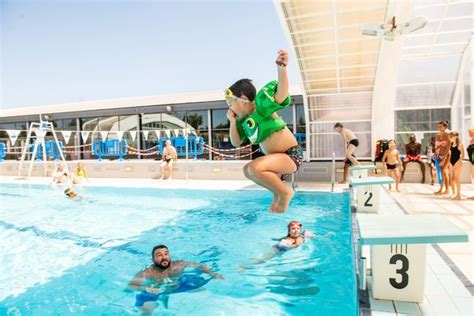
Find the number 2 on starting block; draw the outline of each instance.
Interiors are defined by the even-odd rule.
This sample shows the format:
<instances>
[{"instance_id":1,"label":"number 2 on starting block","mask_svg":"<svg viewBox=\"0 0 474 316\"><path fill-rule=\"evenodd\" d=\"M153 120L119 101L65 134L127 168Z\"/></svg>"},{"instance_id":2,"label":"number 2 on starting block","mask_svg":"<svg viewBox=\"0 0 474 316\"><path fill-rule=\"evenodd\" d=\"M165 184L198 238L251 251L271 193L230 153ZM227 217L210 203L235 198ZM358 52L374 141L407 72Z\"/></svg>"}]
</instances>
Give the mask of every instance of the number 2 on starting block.
<instances>
[{"instance_id":1,"label":"number 2 on starting block","mask_svg":"<svg viewBox=\"0 0 474 316\"><path fill-rule=\"evenodd\" d=\"M373 212L377 212L379 207L379 187L370 185L368 186L357 187L357 211Z\"/></svg>"}]
</instances>

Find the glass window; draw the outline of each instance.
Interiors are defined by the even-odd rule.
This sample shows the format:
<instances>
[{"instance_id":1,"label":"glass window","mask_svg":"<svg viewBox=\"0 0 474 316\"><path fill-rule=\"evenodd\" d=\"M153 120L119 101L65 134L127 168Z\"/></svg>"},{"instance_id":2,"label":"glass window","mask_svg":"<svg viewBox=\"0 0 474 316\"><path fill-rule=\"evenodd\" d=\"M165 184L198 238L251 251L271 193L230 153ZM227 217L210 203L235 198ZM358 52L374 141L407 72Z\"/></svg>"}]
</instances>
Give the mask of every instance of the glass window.
<instances>
[{"instance_id":1,"label":"glass window","mask_svg":"<svg viewBox=\"0 0 474 316\"><path fill-rule=\"evenodd\" d=\"M196 130L207 130L208 128L208 113L207 109L202 111L197 111L187 112L186 119L187 124L188 122L189 128L193 128Z\"/></svg>"},{"instance_id":2,"label":"glass window","mask_svg":"<svg viewBox=\"0 0 474 316\"><path fill-rule=\"evenodd\" d=\"M396 122L395 126L396 132L416 132L433 131L437 131L437 126L440 121L445 120L450 121L451 113L451 109L448 108L444 109L437 109L415 110L399 110L395 112L395 118Z\"/></svg>"},{"instance_id":3,"label":"glass window","mask_svg":"<svg viewBox=\"0 0 474 316\"><path fill-rule=\"evenodd\" d=\"M229 127L229 122L226 117L228 109L219 109L217 110L212 110L211 114L212 116L212 128L215 129L228 129Z\"/></svg>"},{"instance_id":4,"label":"glass window","mask_svg":"<svg viewBox=\"0 0 474 316\"><path fill-rule=\"evenodd\" d=\"M311 141L311 154L310 158L331 158L333 151L336 155L336 158L341 159L344 157L344 145L342 136L333 130L334 123L313 123L310 125ZM342 122L343 126L353 131L357 136L359 140L359 145L354 153L358 158L370 158L371 154L371 122Z\"/></svg>"},{"instance_id":5,"label":"glass window","mask_svg":"<svg viewBox=\"0 0 474 316\"><path fill-rule=\"evenodd\" d=\"M294 122L293 115L293 106L291 105L287 107L277 112L277 113L284 121L287 125L291 132L292 130L293 132L293 120Z\"/></svg>"},{"instance_id":6,"label":"glass window","mask_svg":"<svg viewBox=\"0 0 474 316\"><path fill-rule=\"evenodd\" d=\"M296 108L296 121L297 133L305 133L306 131L306 126L304 109L304 105L297 105Z\"/></svg>"}]
</instances>

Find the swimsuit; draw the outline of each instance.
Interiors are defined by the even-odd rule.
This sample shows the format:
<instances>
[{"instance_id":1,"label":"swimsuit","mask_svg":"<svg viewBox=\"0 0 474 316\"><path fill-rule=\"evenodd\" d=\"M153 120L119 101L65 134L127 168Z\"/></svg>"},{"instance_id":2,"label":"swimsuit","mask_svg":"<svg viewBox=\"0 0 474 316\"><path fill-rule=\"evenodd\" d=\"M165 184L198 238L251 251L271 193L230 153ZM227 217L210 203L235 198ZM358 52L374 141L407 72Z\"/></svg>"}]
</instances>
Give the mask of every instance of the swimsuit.
<instances>
[{"instance_id":1,"label":"swimsuit","mask_svg":"<svg viewBox=\"0 0 474 316\"><path fill-rule=\"evenodd\" d=\"M457 163L460 158L460 151L457 146L451 146L451 153L450 162L453 166Z\"/></svg>"},{"instance_id":2,"label":"swimsuit","mask_svg":"<svg viewBox=\"0 0 474 316\"><path fill-rule=\"evenodd\" d=\"M78 169L80 168L76 169L76 175L79 177L84 177L85 175L84 170L82 169Z\"/></svg>"},{"instance_id":3,"label":"swimsuit","mask_svg":"<svg viewBox=\"0 0 474 316\"><path fill-rule=\"evenodd\" d=\"M421 156L419 155L407 155L404 160L404 162L421 161Z\"/></svg>"},{"instance_id":4,"label":"swimsuit","mask_svg":"<svg viewBox=\"0 0 474 316\"><path fill-rule=\"evenodd\" d=\"M359 141L356 137L355 139L350 140L348 143L347 147L352 144L353 145L356 147L360 146L359 145Z\"/></svg>"},{"instance_id":5,"label":"swimsuit","mask_svg":"<svg viewBox=\"0 0 474 316\"><path fill-rule=\"evenodd\" d=\"M396 168L397 166L397 164L389 164L387 163L386 165L388 170L392 170Z\"/></svg>"},{"instance_id":6,"label":"swimsuit","mask_svg":"<svg viewBox=\"0 0 474 316\"><path fill-rule=\"evenodd\" d=\"M136 299L135 306L140 307L144 305L144 303L151 301L157 301L161 296L175 293L186 292L199 288L203 286L213 278L206 279L198 275L183 275L178 278L178 287L168 292L156 294L150 293L143 291L136 295Z\"/></svg>"},{"instance_id":7,"label":"swimsuit","mask_svg":"<svg viewBox=\"0 0 474 316\"><path fill-rule=\"evenodd\" d=\"M303 160L303 152L300 146L295 146L285 151L285 155L286 154L292 159L296 166L298 170Z\"/></svg>"},{"instance_id":8,"label":"swimsuit","mask_svg":"<svg viewBox=\"0 0 474 316\"><path fill-rule=\"evenodd\" d=\"M347 149L351 144L354 145L356 147L360 146L359 145L359 140L356 138L355 138L351 140L347 143ZM350 160L346 158L344 161L344 163L350 165L348 166L352 166L352 161L350 161ZM353 153L351 156L355 158L356 157Z\"/></svg>"},{"instance_id":9,"label":"swimsuit","mask_svg":"<svg viewBox=\"0 0 474 316\"><path fill-rule=\"evenodd\" d=\"M470 160L471 164L474 164L474 144L470 144L467 148L469 162Z\"/></svg>"},{"instance_id":10,"label":"swimsuit","mask_svg":"<svg viewBox=\"0 0 474 316\"><path fill-rule=\"evenodd\" d=\"M291 102L291 98L289 95L280 105L275 101L274 96L278 87L278 82L275 80L266 84L257 94L255 100L255 112L245 118L237 118L236 125L242 142L249 139L252 144L256 144L260 143L273 134L285 128L286 124L281 117L273 118L272 114L288 106Z\"/></svg>"}]
</instances>

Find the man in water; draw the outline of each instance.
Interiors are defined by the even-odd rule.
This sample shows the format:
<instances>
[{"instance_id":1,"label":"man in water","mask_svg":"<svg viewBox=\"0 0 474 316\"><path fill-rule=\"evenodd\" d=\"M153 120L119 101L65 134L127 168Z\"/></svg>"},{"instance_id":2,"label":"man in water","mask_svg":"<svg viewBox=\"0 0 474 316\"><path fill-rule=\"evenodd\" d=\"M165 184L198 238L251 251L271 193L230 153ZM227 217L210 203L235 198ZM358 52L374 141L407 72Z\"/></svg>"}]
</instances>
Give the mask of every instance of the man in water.
<instances>
[{"instance_id":1,"label":"man in water","mask_svg":"<svg viewBox=\"0 0 474 316\"><path fill-rule=\"evenodd\" d=\"M136 301L135 305L141 308L143 315L151 315L155 307L155 301L159 299L162 294L169 294L173 292L182 292L200 287L209 281L202 278L196 278L187 284L185 280L178 280L178 283L174 282L174 289L169 287L164 290L157 289L158 286L168 283L173 283L171 278L180 276L187 267L199 269L208 274L213 278L220 279L224 279L221 275L212 271L206 266L193 262L189 262L181 260L177 261L172 261L168 249L165 245L158 245L153 248L152 253L152 258L153 264L137 274L129 283L129 287L134 290L140 292L136 297ZM201 280L205 282L195 282Z\"/></svg>"},{"instance_id":2,"label":"man in water","mask_svg":"<svg viewBox=\"0 0 474 316\"><path fill-rule=\"evenodd\" d=\"M405 144L405 152L406 156L403 160L403 167L400 181L403 181L404 176L406 169L406 165L411 162L417 162L420 166L422 174L422 179L421 183L425 183L425 166L420 155L421 153L422 145L416 141L416 136L412 133L409 138L409 143Z\"/></svg>"}]
</instances>

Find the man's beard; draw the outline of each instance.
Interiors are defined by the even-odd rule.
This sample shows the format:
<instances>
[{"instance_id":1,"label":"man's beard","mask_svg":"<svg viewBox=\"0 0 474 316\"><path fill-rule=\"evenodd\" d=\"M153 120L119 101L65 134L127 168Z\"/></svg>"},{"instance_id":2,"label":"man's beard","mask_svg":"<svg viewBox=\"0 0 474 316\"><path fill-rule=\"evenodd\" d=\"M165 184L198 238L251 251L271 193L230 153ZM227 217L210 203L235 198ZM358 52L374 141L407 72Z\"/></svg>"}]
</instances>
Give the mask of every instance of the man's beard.
<instances>
[{"instance_id":1,"label":"man's beard","mask_svg":"<svg viewBox=\"0 0 474 316\"><path fill-rule=\"evenodd\" d=\"M155 267L159 268L163 270L167 269L167 267L168 269L171 263L171 259L168 261L167 261L168 263L167 265L163 265L161 264L167 260L165 260L164 260L159 264L158 265L155 261L154 263Z\"/></svg>"}]
</instances>

